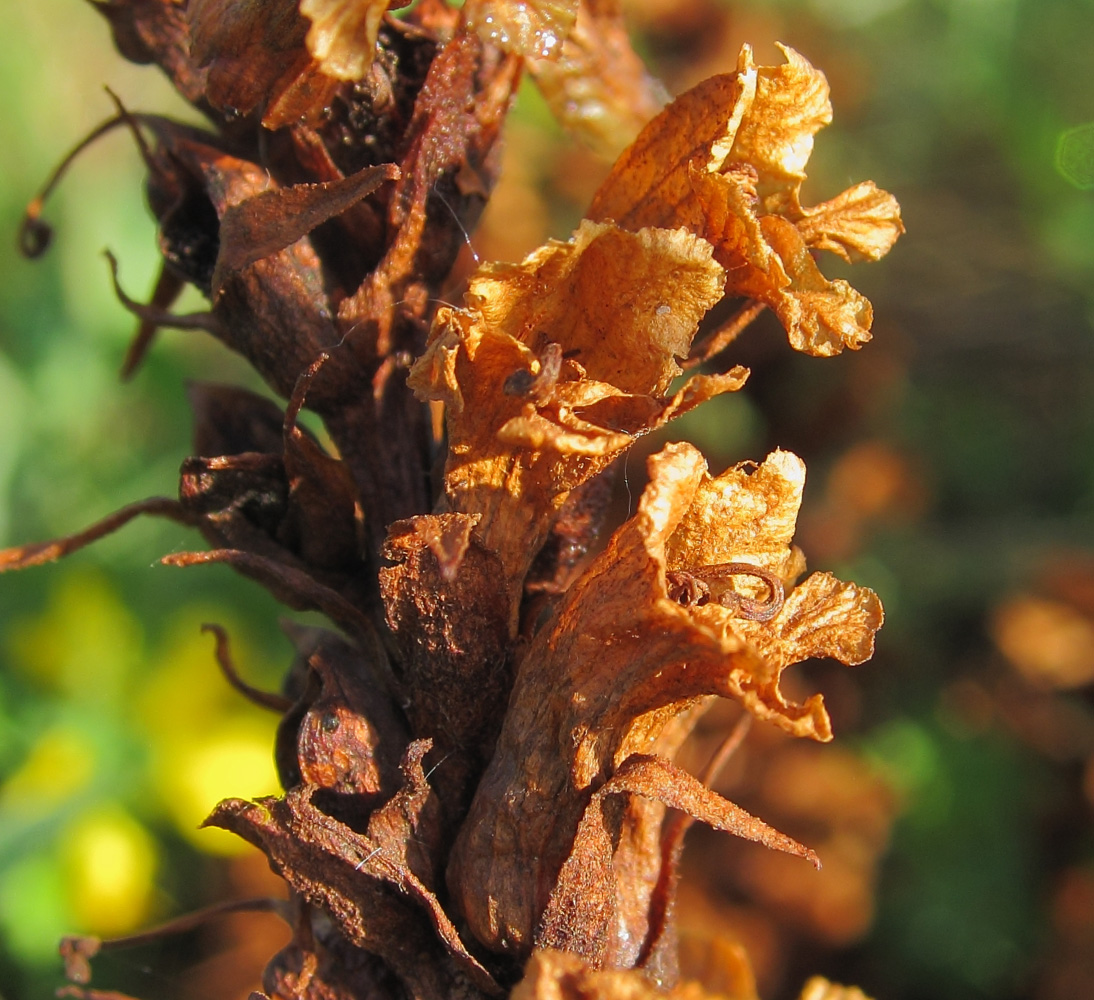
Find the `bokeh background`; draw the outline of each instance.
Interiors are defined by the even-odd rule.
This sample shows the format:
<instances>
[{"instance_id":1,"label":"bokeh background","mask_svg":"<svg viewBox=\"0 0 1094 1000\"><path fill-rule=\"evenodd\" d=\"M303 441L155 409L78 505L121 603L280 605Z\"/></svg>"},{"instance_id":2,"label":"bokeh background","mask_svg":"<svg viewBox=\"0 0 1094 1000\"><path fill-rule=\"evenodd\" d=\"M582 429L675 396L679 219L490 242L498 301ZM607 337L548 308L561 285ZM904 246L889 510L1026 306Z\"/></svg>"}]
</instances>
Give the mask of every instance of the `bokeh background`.
<instances>
[{"instance_id":1,"label":"bokeh background","mask_svg":"<svg viewBox=\"0 0 1094 1000\"><path fill-rule=\"evenodd\" d=\"M811 472L798 539L813 565L878 589L889 615L874 661L855 670L815 663L797 672L801 692L824 690L838 731L834 745L802 746L757 725L718 785L728 795L819 850L827 866L816 878L783 858L693 830L682 909L686 961L702 964L712 929L747 947L764 1000L792 997L812 971L857 984L877 1000L1069 999L1094 993L1094 0L633 0L628 7L640 49L672 93L733 66L741 43L752 42L760 62L777 62L776 39L796 47L829 76L836 121L819 135L804 199L818 202L867 177L899 196L908 230L886 261L842 272L875 303L875 340L861 352L826 360L794 356L774 323L761 318L732 349L754 372L744 392L712 402L672 430L697 442L717 468L785 446L804 456ZM282 892L258 853L198 824L219 797L275 791L270 750L276 718L235 696L218 675L201 622L224 623L248 680L274 689L291 654L274 601L224 568L164 569L156 557L198 544L182 527L143 521L57 565L0 577L0 998L49 997L62 981L55 942L64 933L124 934L217 900ZM58 234L49 255L32 265L13 250L22 208L67 149L112 111L105 84L134 109L188 114L153 70L129 66L114 54L103 19L79 0L10 5L0 47L0 546L69 533L134 499L173 492L190 433L184 381L196 377L259 387L245 366L201 334L165 331L131 383L116 377L134 323L113 297L101 250L115 252L129 294L147 295L155 272L154 229L142 201L140 158L124 134L109 136L80 159L46 211ZM532 88L525 88L511 127L504 180L473 244L483 259L518 259L549 235L565 236L608 166L564 141ZM97 960L95 982L147 998L245 997L286 932L271 915L239 915L187 934ZM696 767L734 715L731 707L713 713L695 741ZM642 463L636 452L628 472L637 489Z\"/></svg>"}]
</instances>

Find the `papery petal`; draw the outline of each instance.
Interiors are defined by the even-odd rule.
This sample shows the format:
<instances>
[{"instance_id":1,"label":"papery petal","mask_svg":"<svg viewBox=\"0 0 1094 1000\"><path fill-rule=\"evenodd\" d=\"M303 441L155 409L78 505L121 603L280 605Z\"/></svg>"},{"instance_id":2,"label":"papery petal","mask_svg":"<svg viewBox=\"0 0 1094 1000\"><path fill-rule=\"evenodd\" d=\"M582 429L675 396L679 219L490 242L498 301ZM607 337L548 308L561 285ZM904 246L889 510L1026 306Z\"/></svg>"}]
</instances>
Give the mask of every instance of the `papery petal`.
<instances>
[{"instance_id":1,"label":"papery petal","mask_svg":"<svg viewBox=\"0 0 1094 1000\"><path fill-rule=\"evenodd\" d=\"M754 68L743 73L724 74L709 78L678 97L645 127L618 160L593 198L586 215L593 220L610 219L627 230L653 225L667 228L688 224L694 212L691 174L694 167L706 173L716 171L722 160L713 150L730 147L755 94L756 74Z\"/></svg>"},{"instance_id":2,"label":"papery petal","mask_svg":"<svg viewBox=\"0 0 1094 1000\"><path fill-rule=\"evenodd\" d=\"M741 620L737 627L768 663L778 668L814 657L831 657L850 665L862 663L873 655L875 633L882 625L884 616L880 600L872 590L840 581L829 573L814 573L789 594L780 613L768 623Z\"/></svg>"},{"instance_id":3,"label":"papery petal","mask_svg":"<svg viewBox=\"0 0 1094 1000\"><path fill-rule=\"evenodd\" d=\"M520 265L486 265L470 283L469 296L487 322L533 347L540 330L563 347L564 356L578 359L589 378L611 384L628 393L662 394L680 371L675 359L685 356L699 318L722 296L722 274L706 242L683 230L646 229L631 233L617 227L584 221L569 242L552 241L527 257Z\"/></svg>"},{"instance_id":4,"label":"papery petal","mask_svg":"<svg viewBox=\"0 0 1094 1000\"><path fill-rule=\"evenodd\" d=\"M635 434L656 430L716 395L741 389L748 376L748 370L738 366L725 373L695 376L687 381L671 399L629 396L603 383L580 383L582 401L570 401L579 394L566 392L574 383L559 386L555 397L561 405L547 413L526 405L522 415L506 422L498 433L499 440L538 451L551 450L570 455L614 456L630 444Z\"/></svg>"},{"instance_id":5,"label":"papery petal","mask_svg":"<svg viewBox=\"0 0 1094 1000\"><path fill-rule=\"evenodd\" d=\"M389 5L389 0L300 0L299 10L311 23L306 36L306 48L326 75L339 80L360 80L373 60L380 23Z\"/></svg>"},{"instance_id":6,"label":"papery petal","mask_svg":"<svg viewBox=\"0 0 1094 1000\"><path fill-rule=\"evenodd\" d=\"M756 94L723 159L718 160L719 149L709 167L712 172L719 172L732 163L747 163L757 171L762 209L765 214L796 214L800 185L806 179L805 167L811 155L816 132L831 122L832 116L828 85L824 75L792 48L779 44L779 48L787 60L784 65L756 67ZM749 73L753 68L751 53L746 47L739 58L738 73Z\"/></svg>"},{"instance_id":7,"label":"papery petal","mask_svg":"<svg viewBox=\"0 0 1094 1000\"><path fill-rule=\"evenodd\" d=\"M878 260L888 252L904 230L898 203L892 195L880 189L870 180L855 185L834 198L803 210L803 217L795 224L806 244L812 249L827 250L837 254L849 263Z\"/></svg>"},{"instance_id":8,"label":"papery petal","mask_svg":"<svg viewBox=\"0 0 1094 1000\"><path fill-rule=\"evenodd\" d=\"M744 272L736 287L736 291L767 303L777 315L787 332L791 346L800 351L818 356L832 356L841 352L844 347L857 349L870 340L873 311L870 302L843 279L827 280L821 272L797 228L787 220L777 216L764 216L760 221L764 242L776 255L768 272L756 271Z\"/></svg>"},{"instance_id":9,"label":"papery petal","mask_svg":"<svg viewBox=\"0 0 1094 1000\"><path fill-rule=\"evenodd\" d=\"M745 628L747 622L730 609L713 602L691 610L695 625L727 639L731 636L746 644L755 657L746 668L728 671L720 681L722 695L739 700L754 717L773 723L793 736L811 738L823 742L831 740L833 729L821 694L813 694L800 704L786 699L780 685L782 672L792 661L782 662L779 657L784 648L773 642L766 648L760 650L745 640L755 633ZM775 655L769 658L763 654L770 648Z\"/></svg>"},{"instance_id":10,"label":"papery petal","mask_svg":"<svg viewBox=\"0 0 1094 1000\"><path fill-rule=\"evenodd\" d=\"M697 489L690 506L666 544L666 565L669 570L740 561L754 563L791 582L786 575L787 566L794 563L791 546L805 481L805 466L801 459L791 452L774 451L759 467L736 466L715 477L705 476Z\"/></svg>"}]
</instances>

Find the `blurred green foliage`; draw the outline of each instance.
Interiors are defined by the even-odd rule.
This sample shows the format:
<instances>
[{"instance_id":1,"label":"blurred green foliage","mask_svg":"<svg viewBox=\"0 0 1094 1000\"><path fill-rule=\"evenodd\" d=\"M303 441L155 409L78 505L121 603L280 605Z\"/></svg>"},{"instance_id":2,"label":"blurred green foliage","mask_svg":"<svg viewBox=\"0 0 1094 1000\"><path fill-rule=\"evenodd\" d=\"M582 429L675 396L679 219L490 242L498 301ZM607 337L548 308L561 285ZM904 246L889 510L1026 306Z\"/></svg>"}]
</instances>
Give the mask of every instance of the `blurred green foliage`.
<instances>
[{"instance_id":1,"label":"blurred green foliage","mask_svg":"<svg viewBox=\"0 0 1094 1000\"><path fill-rule=\"evenodd\" d=\"M850 444L872 437L910 458L927 499L912 515L873 525L862 544L832 549L839 575L878 588L890 613L875 662L859 670L864 706L846 739L891 780L906 802L880 888L876 925L864 942L826 958L824 972L884 999L1051 996L1044 973L1053 951L1049 903L1062 866L1094 867L1091 809L1077 782L1083 759L1051 759L996 719L973 727L946 696L958 680L1004 671L985 624L1002 596L1030 585L1055 557L1094 554L1094 193L1089 186L1089 148L1060 153L1094 123L1094 0L738 0L730 24L769 62L775 38L797 47L830 77L836 120L819 136L806 195L816 201L869 176L901 199L909 232L887 261L854 272L854 283L874 300L876 340L862 354L827 362L757 353L748 399L694 427L705 448L737 461L777 444L801 452L811 467L807 511ZM272 791L273 716L245 705L219 679L201 621L218 620L230 629L238 662L253 682L275 688L291 650L274 626L280 607L224 568L162 569L156 555L200 544L176 525L139 523L59 564L0 579L0 996L46 997L60 981L54 942L68 931L116 933L218 898L227 841L194 828L219 796ZM252 372L202 335L165 331L132 383L115 376L134 324L114 298L100 253L107 246L120 258L122 284L138 299L154 280L154 230L141 201L141 165L128 137L116 133L83 156L46 211L57 237L45 259L29 264L12 252L23 206L65 151L112 110L103 83L134 107L190 116L153 70L128 66L113 53L102 18L75 0L13 5L0 46L3 265L0 280L0 546L69 533L134 499L173 492L190 431L183 382L198 377L257 387ZM695 53L652 35L641 43L659 72L682 80ZM151 996L176 995L134 970L129 988ZM805 551L825 550L822 528L806 526ZM1091 714L1090 688L1070 695L1075 710Z\"/></svg>"}]
</instances>

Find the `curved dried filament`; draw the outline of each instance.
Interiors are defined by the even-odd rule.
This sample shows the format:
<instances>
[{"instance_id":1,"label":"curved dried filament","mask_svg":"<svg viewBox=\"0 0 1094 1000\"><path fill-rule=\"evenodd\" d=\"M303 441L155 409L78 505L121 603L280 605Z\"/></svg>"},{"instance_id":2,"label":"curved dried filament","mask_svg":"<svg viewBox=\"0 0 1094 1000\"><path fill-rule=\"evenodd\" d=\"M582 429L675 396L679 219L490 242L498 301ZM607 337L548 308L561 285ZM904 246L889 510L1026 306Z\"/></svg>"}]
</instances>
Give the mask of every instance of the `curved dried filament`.
<instances>
[{"instance_id":1,"label":"curved dried filament","mask_svg":"<svg viewBox=\"0 0 1094 1000\"><path fill-rule=\"evenodd\" d=\"M752 576L764 581L768 588L767 600L759 600L745 596L734 591L727 591L717 598L717 603L734 611L738 617L764 622L773 619L782 608L784 601L784 589L782 581L774 574L763 568L750 563L730 562L687 570L670 571L666 575L669 597L686 607L701 605L709 602L712 596L709 584L714 581L722 581L737 576Z\"/></svg>"}]
</instances>

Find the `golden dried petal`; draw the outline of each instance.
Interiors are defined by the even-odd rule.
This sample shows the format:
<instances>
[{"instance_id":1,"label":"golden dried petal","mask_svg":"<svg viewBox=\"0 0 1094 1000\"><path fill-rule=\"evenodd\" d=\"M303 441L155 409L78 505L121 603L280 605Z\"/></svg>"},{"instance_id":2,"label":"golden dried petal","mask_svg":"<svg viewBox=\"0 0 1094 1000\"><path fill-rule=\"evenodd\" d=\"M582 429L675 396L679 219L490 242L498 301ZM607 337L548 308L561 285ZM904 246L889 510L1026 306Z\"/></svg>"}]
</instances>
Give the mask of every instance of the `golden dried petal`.
<instances>
[{"instance_id":1,"label":"golden dried petal","mask_svg":"<svg viewBox=\"0 0 1094 1000\"><path fill-rule=\"evenodd\" d=\"M803 216L795 225L809 248L833 251L849 263L878 260L885 255L904 231L898 203L892 195L876 187L872 181L864 181L846 190L835 198L804 210Z\"/></svg>"},{"instance_id":2,"label":"golden dried petal","mask_svg":"<svg viewBox=\"0 0 1094 1000\"><path fill-rule=\"evenodd\" d=\"M603 156L614 158L634 139L644 125L659 112L668 99L663 86L648 73L644 64L631 47L620 0L584 0L579 5L576 24L562 46L561 54L555 59L534 59L529 61L529 69L548 105L559 122L574 135Z\"/></svg>"},{"instance_id":3,"label":"golden dried petal","mask_svg":"<svg viewBox=\"0 0 1094 1000\"><path fill-rule=\"evenodd\" d=\"M832 739L831 723L821 694L814 694L800 704L786 700L780 688L781 675L788 663L783 664L774 659L764 658L764 650L745 643L756 659L745 668L728 671L721 680L721 692L724 696L737 698L756 718L772 722L790 734L825 742ZM739 641L745 641L746 621L730 609L716 603L711 603L692 610L693 621L713 634L725 637L733 636Z\"/></svg>"},{"instance_id":4,"label":"golden dried petal","mask_svg":"<svg viewBox=\"0 0 1094 1000\"><path fill-rule=\"evenodd\" d=\"M471 280L469 296L488 323L504 330L533 348L540 330L562 346L564 355L578 359L590 379L612 384L627 393L662 394L680 371L675 359L685 357L699 318L722 296L722 270L713 260L711 246L685 230L646 229L631 233L614 226L583 221L570 242L551 241L517 265L488 264Z\"/></svg>"},{"instance_id":5,"label":"golden dried petal","mask_svg":"<svg viewBox=\"0 0 1094 1000\"><path fill-rule=\"evenodd\" d=\"M793 582L787 571L796 570L798 564L791 546L805 481L805 466L801 459L789 452L778 450L769 455L763 464L749 472L747 465L733 467L716 477L704 477L697 489L690 506L665 546L666 566L670 571L731 562L750 562L769 570L789 584Z\"/></svg>"},{"instance_id":6,"label":"golden dried petal","mask_svg":"<svg viewBox=\"0 0 1094 1000\"><path fill-rule=\"evenodd\" d=\"M795 214L799 209L798 192L806 176L805 167L812 152L815 134L833 119L828 86L824 75L792 48L779 44L779 48L787 60L784 65L756 67L756 88L753 100L722 159L722 149L716 146L709 170L720 173L728 164L743 163L751 165L760 177L758 186L763 214ZM749 73L753 67L751 54L746 45L739 58L738 73Z\"/></svg>"},{"instance_id":7,"label":"golden dried petal","mask_svg":"<svg viewBox=\"0 0 1094 1000\"><path fill-rule=\"evenodd\" d=\"M464 9L467 26L478 33L485 42L526 57L549 59L558 57L564 41L572 30L577 13L578 0L470 0Z\"/></svg>"},{"instance_id":8,"label":"golden dried petal","mask_svg":"<svg viewBox=\"0 0 1094 1000\"><path fill-rule=\"evenodd\" d=\"M635 433L655 430L715 396L740 389L747 379L748 370L738 366L726 373L696 376L688 380L670 400L625 395L602 383L581 383L560 385L556 392L557 408L549 417L528 404L521 416L509 420L498 432L498 440L536 451L551 449L563 454L614 457L632 442ZM580 391L569 392L571 386Z\"/></svg>"},{"instance_id":9,"label":"golden dried petal","mask_svg":"<svg viewBox=\"0 0 1094 1000\"><path fill-rule=\"evenodd\" d=\"M779 215L757 215L759 200L757 173L749 166L738 165L719 175L691 171L692 194L678 206L677 220L708 238L715 245L715 258L727 271L726 295L749 297L768 305L786 329L793 348L819 356L831 356L846 347L856 349L871 338L872 309L869 302L844 280L828 281L821 272L798 226Z\"/></svg>"},{"instance_id":10,"label":"golden dried petal","mask_svg":"<svg viewBox=\"0 0 1094 1000\"><path fill-rule=\"evenodd\" d=\"M726 684L754 715L771 720L793 734L821 740L831 739L830 721L818 695L799 705L785 701L778 682L785 667L811 657L830 656L852 665L872 656L873 637L883 618L880 602L872 591L842 583L828 574L814 574L800 586L789 589L805 567L800 551L791 544L805 480L804 463L790 452L775 451L754 472L741 465L713 478L704 473L688 508L665 545L666 569L702 575L704 568L732 563L755 565L779 578L789 593L780 611L768 621L753 620L737 613L730 598L766 599L768 587L761 578L739 575L710 580L711 602L691 609L695 619L716 634L731 633L745 639L759 655L762 665L746 673L731 672Z\"/></svg>"},{"instance_id":11,"label":"golden dried petal","mask_svg":"<svg viewBox=\"0 0 1094 1000\"><path fill-rule=\"evenodd\" d=\"M787 331L791 347L818 356L832 356L841 352L844 346L855 350L871 339L872 307L868 300L842 279L827 280L821 272L797 228L787 220L777 216L766 216L760 219L764 241L776 257L770 272L752 271L736 287L737 292L763 301L771 307Z\"/></svg>"},{"instance_id":12,"label":"golden dried petal","mask_svg":"<svg viewBox=\"0 0 1094 1000\"><path fill-rule=\"evenodd\" d=\"M627 447L633 439L630 434L607 431L602 425L582 420L572 414L565 414L561 419L553 420L538 413L530 404L521 415L506 422L498 432L498 441L534 452L550 450L573 457L612 458Z\"/></svg>"},{"instance_id":13,"label":"golden dried petal","mask_svg":"<svg viewBox=\"0 0 1094 1000\"><path fill-rule=\"evenodd\" d=\"M851 583L844 583L827 573L813 573L787 596L781 612L769 622L763 623L742 619L737 626L752 646L759 651L767 663L780 670L786 665L817 657L831 657L852 666L862 663L873 655L875 633L882 625L884 616L880 600L874 592Z\"/></svg>"},{"instance_id":14,"label":"golden dried petal","mask_svg":"<svg viewBox=\"0 0 1094 1000\"><path fill-rule=\"evenodd\" d=\"M339 80L353 81L363 78L373 60L380 23L389 5L389 0L300 0L299 12L311 21L305 40L308 51L326 75Z\"/></svg>"},{"instance_id":15,"label":"golden dried petal","mask_svg":"<svg viewBox=\"0 0 1094 1000\"><path fill-rule=\"evenodd\" d=\"M754 71L713 76L681 95L650 122L617 161L591 202L586 217L596 220L610 219L627 230L654 225L669 228L690 222L694 213L692 171L713 172L713 149L731 142L754 96L756 78Z\"/></svg>"}]
</instances>

